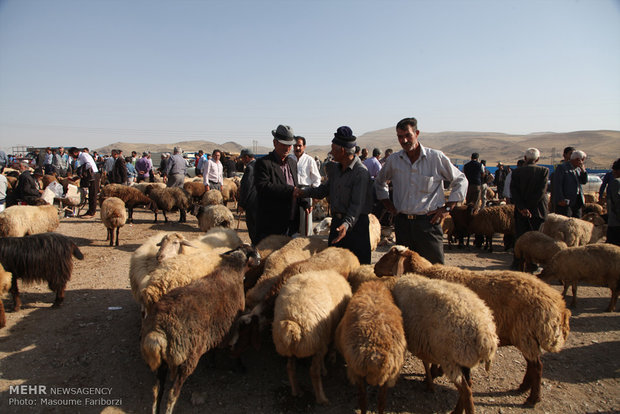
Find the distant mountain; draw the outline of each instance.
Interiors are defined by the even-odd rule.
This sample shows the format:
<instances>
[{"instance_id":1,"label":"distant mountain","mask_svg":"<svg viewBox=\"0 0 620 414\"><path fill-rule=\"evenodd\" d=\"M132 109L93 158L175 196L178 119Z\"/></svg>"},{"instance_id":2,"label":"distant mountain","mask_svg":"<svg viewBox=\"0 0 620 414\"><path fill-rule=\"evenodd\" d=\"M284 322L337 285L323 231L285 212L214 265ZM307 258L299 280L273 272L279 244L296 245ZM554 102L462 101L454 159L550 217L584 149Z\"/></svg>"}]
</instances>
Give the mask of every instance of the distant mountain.
<instances>
[{"instance_id":1,"label":"distant mountain","mask_svg":"<svg viewBox=\"0 0 620 414\"><path fill-rule=\"evenodd\" d=\"M591 168L609 169L612 163L620 157L620 131L604 130L596 131L579 131L562 133L542 132L520 135L486 132L450 131L433 133L421 131L419 139L421 143L428 147L441 150L457 164L469 160L472 152L478 152L481 159L487 160L487 165L494 166L499 161L506 164L514 165L528 147L537 147L541 152L541 164L557 164L562 158L563 147L573 146L584 151L589 155L585 165ZM149 149L152 153L171 152L175 146L179 146L186 152L196 152L201 149L209 153L217 148L237 155L243 147L235 142L227 142L220 144L209 141L182 141L177 143L163 144L131 143L118 142L95 150L106 155L114 148L122 149L125 155L135 150L139 153ZM358 145L367 148L371 153L373 148L400 150L394 128L392 127L365 133L358 137ZM331 149L330 145L317 146L308 145L306 152L323 160ZM272 151L271 147L259 146L254 150L258 154L264 154Z\"/></svg>"}]
</instances>

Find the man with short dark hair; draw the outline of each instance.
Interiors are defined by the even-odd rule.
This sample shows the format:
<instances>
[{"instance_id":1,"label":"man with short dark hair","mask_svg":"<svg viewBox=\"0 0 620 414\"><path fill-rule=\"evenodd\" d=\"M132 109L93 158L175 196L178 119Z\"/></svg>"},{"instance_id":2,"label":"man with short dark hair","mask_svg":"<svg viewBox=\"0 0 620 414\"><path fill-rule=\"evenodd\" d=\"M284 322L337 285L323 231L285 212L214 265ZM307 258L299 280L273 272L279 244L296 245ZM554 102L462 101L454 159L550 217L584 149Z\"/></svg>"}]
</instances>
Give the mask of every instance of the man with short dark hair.
<instances>
[{"instance_id":1,"label":"man with short dark hair","mask_svg":"<svg viewBox=\"0 0 620 414\"><path fill-rule=\"evenodd\" d=\"M471 160L463 166L463 172L467 178L468 184L466 199L466 203L472 205L477 208L478 204L481 199L482 189L482 180L484 173L484 166L478 161L479 157L478 153L474 152L471 156Z\"/></svg>"},{"instance_id":2,"label":"man with short dark hair","mask_svg":"<svg viewBox=\"0 0 620 414\"><path fill-rule=\"evenodd\" d=\"M87 212L83 215L81 217L86 219L93 218L96 213L97 201L97 197L99 190L101 178L99 170L92 156L88 153L84 151L79 151L76 147L72 147L69 151L69 153L79 164L77 171L77 173L80 178L80 186L84 188L88 188L88 197L89 207Z\"/></svg>"},{"instance_id":3,"label":"man with short dark hair","mask_svg":"<svg viewBox=\"0 0 620 414\"><path fill-rule=\"evenodd\" d=\"M256 161L252 151L245 148L241 150L240 158L244 165L244 172L240 184L238 205L246 214L246 223L250 239L253 245L258 244L257 231L257 197L256 188L254 184L254 169Z\"/></svg>"},{"instance_id":4,"label":"man with short dark hair","mask_svg":"<svg viewBox=\"0 0 620 414\"><path fill-rule=\"evenodd\" d=\"M372 157L368 158L364 161L363 160L363 165L367 168L372 179L374 179L381 169L382 165L378 159L381 154L381 150L377 148L373 148Z\"/></svg>"},{"instance_id":5,"label":"man with short dark hair","mask_svg":"<svg viewBox=\"0 0 620 414\"><path fill-rule=\"evenodd\" d=\"M606 242L620 246L620 157L612 164L612 170L613 178L609 181L607 189L607 200L608 222Z\"/></svg>"},{"instance_id":6,"label":"man with short dark hair","mask_svg":"<svg viewBox=\"0 0 620 414\"><path fill-rule=\"evenodd\" d=\"M112 158L114 159L114 163L112 169L108 175L108 179L110 183L122 184L126 184L128 180L128 172L127 168L126 163L122 155L122 151L120 149L112 150Z\"/></svg>"},{"instance_id":7,"label":"man with short dark hair","mask_svg":"<svg viewBox=\"0 0 620 414\"><path fill-rule=\"evenodd\" d=\"M207 191L213 189L222 190L224 173L223 172L223 165L220 160L221 156L221 152L219 149L215 149L212 153L212 157L203 163L203 168L202 172L203 176L203 183Z\"/></svg>"},{"instance_id":8,"label":"man with short dark hair","mask_svg":"<svg viewBox=\"0 0 620 414\"><path fill-rule=\"evenodd\" d=\"M418 140L419 132L416 118L403 118L396 126L396 134L402 150L390 156L375 179L375 188L377 197L384 205L387 210L394 215L396 242L415 251L433 263L444 263L442 220L450 215L451 209L465 198L467 180L462 172L457 169L441 151L424 147ZM443 181L449 182L450 195L446 203L443 187ZM393 201L389 199L388 181L393 182Z\"/></svg>"},{"instance_id":9,"label":"man with short dark hair","mask_svg":"<svg viewBox=\"0 0 620 414\"><path fill-rule=\"evenodd\" d=\"M308 187L318 187L321 183L321 177L316 163L312 157L305 152L306 144L306 139L302 136L296 136L292 154L288 156L295 157L297 163L298 181L301 188ZM299 233L304 236L310 236L312 233L312 199L308 198L304 200L307 204L307 208L300 208L300 220Z\"/></svg>"}]
</instances>

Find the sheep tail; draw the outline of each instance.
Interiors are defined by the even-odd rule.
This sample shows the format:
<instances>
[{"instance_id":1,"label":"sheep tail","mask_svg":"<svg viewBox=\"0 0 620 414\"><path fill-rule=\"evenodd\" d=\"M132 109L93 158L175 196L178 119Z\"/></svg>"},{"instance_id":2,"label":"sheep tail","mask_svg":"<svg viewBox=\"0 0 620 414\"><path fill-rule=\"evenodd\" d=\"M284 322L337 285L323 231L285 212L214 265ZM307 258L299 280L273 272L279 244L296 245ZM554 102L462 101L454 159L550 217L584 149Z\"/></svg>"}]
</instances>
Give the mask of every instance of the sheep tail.
<instances>
[{"instance_id":1,"label":"sheep tail","mask_svg":"<svg viewBox=\"0 0 620 414\"><path fill-rule=\"evenodd\" d=\"M294 321L284 320L279 322L281 334L281 339L282 337L284 343L288 344L287 349L294 345L299 343L302 338L302 330L299 324Z\"/></svg>"},{"instance_id":2,"label":"sheep tail","mask_svg":"<svg viewBox=\"0 0 620 414\"><path fill-rule=\"evenodd\" d=\"M84 258L83 254L80 250L77 245L73 244L72 248L72 252L73 256L80 260L83 260Z\"/></svg>"},{"instance_id":3,"label":"sheep tail","mask_svg":"<svg viewBox=\"0 0 620 414\"><path fill-rule=\"evenodd\" d=\"M144 338L142 342L142 355L152 371L156 371L162 364L162 357L167 348L167 341L165 337L161 332L151 331Z\"/></svg>"}]
</instances>

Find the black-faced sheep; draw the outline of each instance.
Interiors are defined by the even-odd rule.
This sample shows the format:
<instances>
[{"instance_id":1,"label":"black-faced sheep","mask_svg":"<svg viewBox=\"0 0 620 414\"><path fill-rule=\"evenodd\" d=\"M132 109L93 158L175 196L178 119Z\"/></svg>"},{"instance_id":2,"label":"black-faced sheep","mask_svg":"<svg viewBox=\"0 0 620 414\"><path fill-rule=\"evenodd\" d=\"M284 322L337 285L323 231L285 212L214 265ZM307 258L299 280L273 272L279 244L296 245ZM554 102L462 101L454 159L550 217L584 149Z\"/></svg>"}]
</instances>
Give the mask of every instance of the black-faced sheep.
<instances>
[{"instance_id":1,"label":"black-faced sheep","mask_svg":"<svg viewBox=\"0 0 620 414\"><path fill-rule=\"evenodd\" d=\"M313 357L310 372L312 382L317 403L322 404L329 403L322 386L321 375L325 356L334 334L336 327L344 312L348 301L351 296L351 290L347 281L337 272L330 270L315 272L310 272L296 275L290 278L278 295L275 304L272 334L276 350L280 355L288 357L287 370L293 396L301 395L295 374L296 358Z\"/></svg>"},{"instance_id":2,"label":"black-faced sheep","mask_svg":"<svg viewBox=\"0 0 620 414\"><path fill-rule=\"evenodd\" d=\"M543 368L540 358L542 351L557 352L563 347L570 330L569 321L571 313L566 308L563 300L557 291L530 274L508 271L488 271L474 272L450 266L434 265L418 254L402 246L395 246L374 265L377 275L396 275L408 272L414 272L432 279L439 279L462 284L476 293L487 305L492 310L501 346L513 345L521 351L527 362L527 369L519 390L523 392L532 389L526 403L533 405L540 401L540 388Z\"/></svg>"},{"instance_id":3,"label":"black-faced sheep","mask_svg":"<svg viewBox=\"0 0 620 414\"><path fill-rule=\"evenodd\" d=\"M620 290L620 246L604 243L598 243L581 246L570 247L555 254L544 268L540 276L543 280L556 279L562 281L564 288L561 295L565 296L569 285L571 285L573 295L571 306L576 306L577 298L577 285L580 281L608 287L611 291L611 300L607 309L608 313L614 311Z\"/></svg>"},{"instance_id":4,"label":"black-faced sheep","mask_svg":"<svg viewBox=\"0 0 620 414\"><path fill-rule=\"evenodd\" d=\"M595 243L605 235L606 231L606 226L603 219L598 215L594 213L590 213L581 219L563 216L558 214L550 213L541 227L540 231L556 240L565 242L568 247L581 246L591 243Z\"/></svg>"},{"instance_id":5,"label":"black-faced sheep","mask_svg":"<svg viewBox=\"0 0 620 414\"><path fill-rule=\"evenodd\" d=\"M166 412L171 414L184 382L194 371L199 360L202 355L222 342L238 314L244 307L243 276L247 268L260 260L254 249L246 244L222 256L222 265L212 272L186 286L172 290L158 301L142 324L141 353L152 371L157 371L157 378L153 390L153 413L157 413L161 404L166 378L169 370L172 383L168 396Z\"/></svg>"},{"instance_id":6,"label":"black-faced sheep","mask_svg":"<svg viewBox=\"0 0 620 414\"><path fill-rule=\"evenodd\" d=\"M114 197L109 197L102 202L100 212L102 222L107 230L107 236L106 240L110 240L110 246L114 246L114 230L116 230L116 246L119 246L119 229L126 223L127 217L127 213L125 208L125 204L120 198Z\"/></svg>"},{"instance_id":7,"label":"black-faced sheep","mask_svg":"<svg viewBox=\"0 0 620 414\"><path fill-rule=\"evenodd\" d=\"M186 213L190 205L190 199L187 193L183 189L176 187L157 188L153 186L147 186L145 193L150 199L154 201L158 209L162 210L164 217L166 223L168 221L166 212L169 212L178 210L180 213L179 223L186 222ZM154 211L155 217L154 222L157 223L157 210Z\"/></svg>"},{"instance_id":8,"label":"black-faced sheep","mask_svg":"<svg viewBox=\"0 0 620 414\"><path fill-rule=\"evenodd\" d=\"M117 197L123 201L128 210L128 217L127 221L131 223L133 222L133 211L135 207L141 206L152 211L155 215L157 207L153 201L136 187L119 184L110 184L101 188L101 191L99 196L100 206L107 197Z\"/></svg>"},{"instance_id":9,"label":"black-faced sheep","mask_svg":"<svg viewBox=\"0 0 620 414\"><path fill-rule=\"evenodd\" d=\"M198 206L196 214L200 230L205 232L215 227L222 227L229 228L233 227L234 217L231 211L226 206L217 204L219 205Z\"/></svg>"},{"instance_id":10,"label":"black-faced sheep","mask_svg":"<svg viewBox=\"0 0 620 414\"><path fill-rule=\"evenodd\" d=\"M459 398L453 413L460 413L464 411L468 414L474 413L474 406L470 370L482 362L488 369L497 349L498 341L491 311L475 293L463 286L441 280L430 280L417 274L405 274L397 281L392 290L395 301L402 313L408 349L414 355L421 359L425 367L427 388L432 389L432 377L430 364L439 364L447 376L456 386L459 392Z\"/></svg>"},{"instance_id":11,"label":"black-faced sheep","mask_svg":"<svg viewBox=\"0 0 620 414\"><path fill-rule=\"evenodd\" d=\"M6 324L5 311L4 306L2 301L2 297L8 292L11 286L12 273L6 271L0 263L0 328L3 328Z\"/></svg>"},{"instance_id":12,"label":"black-faced sheep","mask_svg":"<svg viewBox=\"0 0 620 414\"><path fill-rule=\"evenodd\" d=\"M522 265L522 271L526 270L528 266L535 264L544 265L555 254L559 251L567 247L566 243L554 239L539 231L530 231L523 234L517 241L514 248L514 254L517 259L521 259Z\"/></svg>"},{"instance_id":13,"label":"black-faced sheep","mask_svg":"<svg viewBox=\"0 0 620 414\"><path fill-rule=\"evenodd\" d=\"M54 231L58 227L60 222L58 209L52 205L31 206L19 205L15 205L5 209L0 215L0 237L18 237Z\"/></svg>"},{"instance_id":14,"label":"black-faced sheep","mask_svg":"<svg viewBox=\"0 0 620 414\"><path fill-rule=\"evenodd\" d=\"M82 260L83 256L77 245L70 239L63 235L55 233L44 233L21 237L8 237L0 238L0 262L6 271L12 273L12 282L11 291L14 303L12 310L16 311L20 309L21 303L17 281L19 278L25 283L42 282L47 281L49 289L55 292L56 296L53 307L58 307L63 303L66 284L70 279L73 267L72 256Z\"/></svg>"},{"instance_id":15,"label":"black-faced sheep","mask_svg":"<svg viewBox=\"0 0 620 414\"><path fill-rule=\"evenodd\" d=\"M399 308L395 305L392 295L387 287L379 281L371 281L363 284L350 300L343 316L336 330L334 342L347 363L347 375L350 382L358 386L359 394L358 402L362 414L366 413L367 404L366 391L366 384L380 387L377 410L379 414L384 412L388 387L393 387L397 380L404 361L407 345L404 332L402 314Z\"/></svg>"}]
</instances>

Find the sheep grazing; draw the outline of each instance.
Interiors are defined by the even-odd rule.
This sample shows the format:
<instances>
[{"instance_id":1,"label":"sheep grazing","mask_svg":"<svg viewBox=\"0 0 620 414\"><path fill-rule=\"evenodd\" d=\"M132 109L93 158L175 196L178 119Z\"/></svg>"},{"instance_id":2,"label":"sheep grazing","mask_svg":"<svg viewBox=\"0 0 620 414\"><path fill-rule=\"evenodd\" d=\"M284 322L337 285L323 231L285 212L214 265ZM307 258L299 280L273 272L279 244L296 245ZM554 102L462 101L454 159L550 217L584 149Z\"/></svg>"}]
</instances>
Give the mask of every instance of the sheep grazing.
<instances>
[{"instance_id":1,"label":"sheep grazing","mask_svg":"<svg viewBox=\"0 0 620 414\"><path fill-rule=\"evenodd\" d=\"M405 274L398 280L392 291L396 303L402 313L408 348L411 353L421 359L425 368L427 387L432 390L432 377L430 364L439 364L446 375L456 386L459 392L459 398L453 413L460 413L464 411L469 414L474 413L474 405L470 373L473 368L484 361L487 371L498 347L498 339L491 311L475 293L463 286L441 280L431 280L415 274Z\"/></svg>"},{"instance_id":2,"label":"sheep grazing","mask_svg":"<svg viewBox=\"0 0 620 414\"><path fill-rule=\"evenodd\" d=\"M603 219L599 216L592 213L586 215L581 219L575 218L571 218L558 214L550 213L541 227L540 231L556 240L565 242L568 247L581 246L591 243L595 243L605 235L606 231L606 227Z\"/></svg>"},{"instance_id":3,"label":"sheep grazing","mask_svg":"<svg viewBox=\"0 0 620 414\"><path fill-rule=\"evenodd\" d=\"M141 206L152 211L156 215L157 206L153 201L136 187L119 184L109 184L103 187L102 187L99 196L100 206L106 198L112 197L116 197L122 200L125 204L128 210L128 222L133 223L133 211L135 207Z\"/></svg>"},{"instance_id":4,"label":"sheep grazing","mask_svg":"<svg viewBox=\"0 0 620 414\"><path fill-rule=\"evenodd\" d=\"M2 297L8 292L11 286L12 274L6 271L0 263L0 328L6 327L6 320L4 306L2 301Z\"/></svg>"},{"instance_id":5,"label":"sheep grazing","mask_svg":"<svg viewBox=\"0 0 620 414\"><path fill-rule=\"evenodd\" d=\"M530 265L536 264L543 265L556 253L561 250L567 248L567 244L562 241L557 241L543 233L539 231L530 231L523 234L517 241L514 248L514 254L517 259L521 259L522 263L522 269L525 273L526 268Z\"/></svg>"},{"instance_id":6,"label":"sheep grazing","mask_svg":"<svg viewBox=\"0 0 620 414\"><path fill-rule=\"evenodd\" d=\"M0 237L18 237L54 231L58 227L60 222L58 209L52 205L31 206L15 205L5 209L0 215Z\"/></svg>"},{"instance_id":7,"label":"sheep grazing","mask_svg":"<svg viewBox=\"0 0 620 414\"><path fill-rule=\"evenodd\" d=\"M120 199L116 197L111 197L106 199L105 199L101 205L100 215L103 223L107 230L107 236L106 240L110 239L110 246L114 246L114 231L116 228L116 246L119 246L119 229L126 223L127 217L127 213L125 207L125 203Z\"/></svg>"},{"instance_id":8,"label":"sheep grazing","mask_svg":"<svg viewBox=\"0 0 620 414\"><path fill-rule=\"evenodd\" d=\"M379 414L384 412L388 387L393 387L397 380L404 361L407 345L404 332L402 314L399 308L395 305L392 295L387 287L379 281L371 281L363 284L350 300L341 321L337 327L334 340L337 348L344 358L347 364L347 375L351 383L358 386L359 392L358 400L361 412L365 414L367 409L366 384L380 387L377 410Z\"/></svg>"},{"instance_id":9,"label":"sheep grazing","mask_svg":"<svg viewBox=\"0 0 620 414\"><path fill-rule=\"evenodd\" d=\"M183 189L187 192L191 199L193 203L199 203L206 191L206 188L202 182L188 181L183 184Z\"/></svg>"},{"instance_id":10,"label":"sheep grazing","mask_svg":"<svg viewBox=\"0 0 620 414\"><path fill-rule=\"evenodd\" d=\"M224 205L224 200L222 194L219 190L213 189L212 190L206 191L203 195L201 199L199 204L204 206L211 205Z\"/></svg>"},{"instance_id":11,"label":"sheep grazing","mask_svg":"<svg viewBox=\"0 0 620 414\"><path fill-rule=\"evenodd\" d=\"M303 273L291 277L281 290L276 300L272 330L272 335L276 350L280 355L288 357L287 370L293 396L299 396L300 392L295 373L296 358L313 357L310 372L312 382L317 403L322 404L329 403L322 386L321 373L324 362L324 357L332 340L336 327L344 312L351 294L350 286L342 276L333 270Z\"/></svg>"},{"instance_id":12,"label":"sheep grazing","mask_svg":"<svg viewBox=\"0 0 620 414\"><path fill-rule=\"evenodd\" d=\"M162 210L164 217L166 223L168 221L166 212L169 212L178 210L180 213L179 223L186 222L186 212L190 206L190 199L186 192L182 189L177 187L172 187L158 188L154 186L147 186L145 193L156 205L158 209ZM155 216L154 223L157 223L157 209L153 212Z\"/></svg>"},{"instance_id":13,"label":"sheep grazing","mask_svg":"<svg viewBox=\"0 0 620 414\"><path fill-rule=\"evenodd\" d=\"M604 243L581 246L570 247L555 254L544 268L540 276L543 280L556 279L562 281L564 288L561 295L565 296L569 285L572 285L573 296L571 306L576 306L577 300L577 283L584 282L609 287L611 291L611 300L607 308L608 312L614 312L620 289L620 246Z\"/></svg>"},{"instance_id":14,"label":"sheep grazing","mask_svg":"<svg viewBox=\"0 0 620 414\"><path fill-rule=\"evenodd\" d=\"M25 283L42 282L47 281L49 289L55 292L56 296L53 307L59 307L64 299L66 283L70 280L73 267L72 256L82 261L83 256L77 245L69 238L63 235L55 233L44 233L20 237L6 237L0 238L0 262L6 271L12 273L12 280L11 291L14 303L13 310L17 311L21 308L21 303L17 281L19 278Z\"/></svg>"},{"instance_id":15,"label":"sheep grazing","mask_svg":"<svg viewBox=\"0 0 620 414\"><path fill-rule=\"evenodd\" d=\"M500 205L485 208L472 215L468 230L470 234L476 234L477 238L484 237L484 248L492 252L492 241L494 233L500 233L511 236L515 234L514 219L514 205Z\"/></svg>"},{"instance_id":16,"label":"sheep grazing","mask_svg":"<svg viewBox=\"0 0 620 414\"><path fill-rule=\"evenodd\" d=\"M172 413L184 382L194 371L201 356L224 340L238 314L244 307L243 277L246 269L261 260L252 246L244 245L234 250L222 255L221 266L186 286L172 290L153 306L152 312L144 319L141 332L141 351L144 359L152 371L156 371L157 376L153 391L153 413L159 412L167 375L169 370L172 384L168 394L166 413Z\"/></svg>"},{"instance_id":17,"label":"sheep grazing","mask_svg":"<svg viewBox=\"0 0 620 414\"><path fill-rule=\"evenodd\" d=\"M205 232L215 227L222 227L229 228L233 227L234 217L231 211L226 206L218 204L218 205L199 206L196 214L200 230Z\"/></svg>"},{"instance_id":18,"label":"sheep grazing","mask_svg":"<svg viewBox=\"0 0 620 414\"><path fill-rule=\"evenodd\" d=\"M540 389L542 374L542 363L540 359L542 351L557 352L561 350L570 331L569 321L571 313L566 308L561 296L556 290L529 274L510 271L485 271L475 272L450 266L434 265L417 253L402 246L395 246L374 265L377 275L397 275L408 272L415 272L432 279L439 279L462 284L476 293L489 307L493 313L501 346L513 345L521 351L527 362L527 369L519 391L523 392L532 389L526 403L533 405L540 401Z\"/></svg>"}]
</instances>

